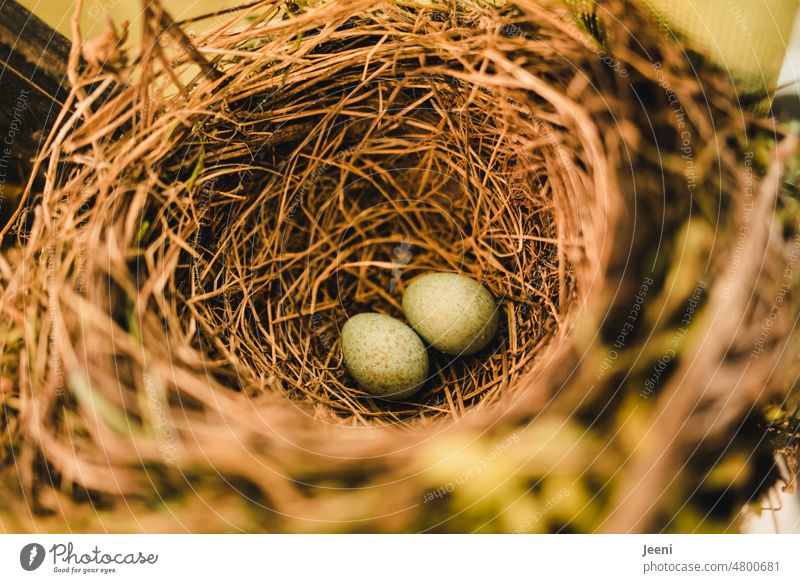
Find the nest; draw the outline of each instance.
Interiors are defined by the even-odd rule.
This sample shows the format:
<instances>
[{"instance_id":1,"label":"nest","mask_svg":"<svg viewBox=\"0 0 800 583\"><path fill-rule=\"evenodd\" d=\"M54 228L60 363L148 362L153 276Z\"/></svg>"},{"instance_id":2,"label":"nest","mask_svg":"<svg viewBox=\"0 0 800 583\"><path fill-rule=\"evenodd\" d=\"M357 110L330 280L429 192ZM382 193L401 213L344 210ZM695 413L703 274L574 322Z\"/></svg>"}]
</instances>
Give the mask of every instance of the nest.
<instances>
[{"instance_id":1,"label":"nest","mask_svg":"<svg viewBox=\"0 0 800 583\"><path fill-rule=\"evenodd\" d=\"M12 436L5 461L21 469L8 500L34 500L36 522L90 529L112 517L120 530L548 530L725 529L740 507L770 484L770 445L759 428L758 405L790 388L795 299L789 293L756 358L753 347L784 281L783 266L793 255L794 225L768 214L794 199L778 190L792 138L769 160L775 130L738 110L729 79L658 33L649 15L615 0L598 2L593 13L577 15L557 3L524 1L499 8L470 0L443 5L367 1L306 5L254 2L200 36L189 37L190 23L173 23L157 2L145 7L144 53L129 65L118 52L92 57L83 69L73 53L72 94L41 160L44 187L30 186L14 227L20 250L3 258L0 312L10 324L3 347L5 434ZM432 352L432 374L424 390L410 402L386 403L359 391L342 366L338 331L350 315L371 310L399 317L402 292L412 276L431 270L460 272L482 282L500 302L501 329L493 345L473 356L454 359ZM739 441L757 470L723 484L705 482ZM708 490L715 501L707 514L683 509Z\"/></svg>"}]
</instances>

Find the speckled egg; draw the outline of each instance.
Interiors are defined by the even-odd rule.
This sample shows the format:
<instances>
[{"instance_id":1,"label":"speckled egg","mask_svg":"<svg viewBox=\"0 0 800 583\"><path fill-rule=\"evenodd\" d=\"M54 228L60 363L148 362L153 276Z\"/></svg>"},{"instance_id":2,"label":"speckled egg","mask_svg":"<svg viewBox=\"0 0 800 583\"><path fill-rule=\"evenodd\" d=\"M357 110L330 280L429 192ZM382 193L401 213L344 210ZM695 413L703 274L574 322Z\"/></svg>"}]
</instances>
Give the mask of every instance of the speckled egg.
<instances>
[{"instance_id":1,"label":"speckled egg","mask_svg":"<svg viewBox=\"0 0 800 583\"><path fill-rule=\"evenodd\" d=\"M428 375L428 355L422 341L412 329L397 319L377 313L363 313L354 316L347 321L341 331L342 351L345 365L348 371L361 388L379 398L391 400L403 399L411 396L421 388Z\"/></svg>"},{"instance_id":2,"label":"speckled egg","mask_svg":"<svg viewBox=\"0 0 800 583\"><path fill-rule=\"evenodd\" d=\"M474 353L486 347L496 334L499 321L498 306L488 290L472 279L455 273L429 273L413 279L405 292L403 299L403 310L408 321L417 333L432 346L442 352L453 355L465 355Z\"/></svg>"}]
</instances>

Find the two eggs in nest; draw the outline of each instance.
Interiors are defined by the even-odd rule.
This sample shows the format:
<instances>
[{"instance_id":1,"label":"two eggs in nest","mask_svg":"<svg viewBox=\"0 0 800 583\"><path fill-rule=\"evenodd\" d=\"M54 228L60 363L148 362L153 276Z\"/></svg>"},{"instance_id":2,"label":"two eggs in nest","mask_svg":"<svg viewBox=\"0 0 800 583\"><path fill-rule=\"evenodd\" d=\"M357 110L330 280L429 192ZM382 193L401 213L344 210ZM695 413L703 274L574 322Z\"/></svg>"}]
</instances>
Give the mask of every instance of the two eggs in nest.
<instances>
[{"instance_id":1,"label":"two eggs in nest","mask_svg":"<svg viewBox=\"0 0 800 583\"><path fill-rule=\"evenodd\" d=\"M429 366L428 356L423 340L435 349L450 355L468 355L483 349L497 333L499 321L497 304L491 294L482 286L470 278L454 273L430 273L415 278L409 285L402 299L403 312L411 327L394 318L376 313L363 313L352 317L344 325L341 332L342 349L345 367L361 388L379 398L394 400L410 397L420 389L428 376Z\"/></svg>"}]
</instances>

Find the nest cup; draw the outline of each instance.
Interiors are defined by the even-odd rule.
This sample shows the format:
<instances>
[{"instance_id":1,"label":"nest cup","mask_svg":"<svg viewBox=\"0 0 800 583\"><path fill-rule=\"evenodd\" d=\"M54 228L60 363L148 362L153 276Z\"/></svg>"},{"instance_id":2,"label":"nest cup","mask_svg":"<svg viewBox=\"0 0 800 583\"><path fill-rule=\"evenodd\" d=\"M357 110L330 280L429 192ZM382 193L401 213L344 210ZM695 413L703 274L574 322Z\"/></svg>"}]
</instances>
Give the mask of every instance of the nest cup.
<instances>
[{"instance_id":1,"label":"nest cup","mask_svg":"<svg viewBox=\"0 0 800 583\"><path fill-rule=\"evenodd\" d=\"M446 61L427 71L419 62L437 54L415 37L414 42L390 39L373 51L362 37L343 47L328 40L308 53L308 62L321 61L295 85L291 72L284 82L279 72L262 71L275 86L250 98L231 102L232 120L207 120L197 132L208 136L193 193L207 192L213 201L222 188L235 200L210 207L195 235L198 242L174 276L179 292L190 303L195 296L205 298L177 315L184 323L196 317L199 341L210 358L229 362L239 388L249 392L273 391L327 419L345 422L382 423L458 414L515 384L554 333L573 281L561 261L550 174L556 171L541 153L521 146L532 138L511 129L517 120L508 95L448 75ZM489 289L500 305L502 328L494 342L479 354L456 358L431 351L431 374L419 397L399 405L376 400L361 391L343 369L339 333L346 319L368 310L402 318L401 296L410 278L429 271L457 272L469 276ZM232 147L223 137L244 124L252 124L241 138L248 148L241 157L219 156ZM335 51L356 53L343 67L330 57ZM269 141L275 133L291 136L278 145ZM264 115L253 111L253 100L263 101ZM367 63L377 73L364 75Z\"/></svg>"},{"instance_id":2,"label":"nest cup","mask_svg":"<svg viewBox=\"0 0 800 583\"><path fill-rule=\"evenodd\" d=\"M253 35L248 44L251 55L276 55L270 60L223 56L214 67L234 66L247 85L233 80L210 105L211 114L196 119L174 152L163 148L151 163L160 181L169 176L179 187L163 184L163 193L136 210L140 248L161 242L164 228L179 234L183 247L175 263L157 266L173 287L170 319L208 361L221 365L208 368L221 383L253 395L278 393L308 413L335 423L383 424L457 415L480 403L489 404L531 370L537 354L550 341L575 293L569 254L559 250L566 234L579 232L576 217L558 207L571 166L559 142L562 131L534 111L526 93L480 83L479 73L461 64L444 41L451 36L449 15L433 10L422 12L427 32L414 32L417 16L389 3L380 18L393 21L396 30L383 29L380 21L345 10L335 17L339 30L329 31L298 15L265 37ZM397 404L374 399L359 389L342 366L339 331L348 317L367 310L402 318L401 297L407 281L425 271L458 272L481 282L499 302L501 329L494 343L476 355L454 358L431 351L431 375L415 399ZM526 31L498 23L493 40L502 51L526 38ZM280 56L293 42L299 42L301 58ZM571 198L582 199L580 179L573 182ZM472 16L475 21L492 13L486 7Z\"/></svg>"},{"instance_id":3,"label":"nest cup","mask_svg":"<svg viewBox=\"0 0 800 583\"><path fill-rule=\"evenodd\" d=\"M30 187L17 226L20 258L0 263L2 319L13 324L1 355L14 379L13 391L2 392L24 490L54 514L66 497L75 514L97 520L88 504L101 501L116 517L150 512L153 498L190 489L223 501L230 518L215 518L188 508L180 518L252 530L522 529L521 504L568 483L577 507L568 516L566 503L534 526L593 531L605 516L612 531L668 523L681 495L701 491L707 459L691 458L691 476L671 481L672 463L702 440L711 460L727 451L726 431L774 391L789 319L777 321L756 368L726 348L752 345L791 251L789 227L767 247L758 228L748 232L738 270L728 273L742 191L762 192L763 167L743 175L743 149L765 126L742 113L722 72L691 61L679 44L659 34L652 18L621 0L595 2L593 15L572 13L561 2L524 1L501 7L466 0L450 6L368 1L297 5L259 1L202 35L189 35L191 23L173 23L158 2L146 4L142 56L69 71L74 89L47 146L41 194ZM402 292L414 276L433 270L462 273L484 285L499 302L501 330L484 351L458 359L433 352L430 379L407 403L380 402L359 390L342 366L338 332L349 316L370 310L401 318ZM451 499L476 511L427 505L426 494L471 473L478 459L495 464ZM772 392L741 393L732 405L723 386L726 378L772 378ZM677 348L669 365L652 374L672 338L714 340ZM664 479L672 498L653 500L641 481ZM762 263L771 267L748 304L736 290L750 288ZM695 312L725 313L682 324L687 300ZM631 439L627 423L653 429Z\"/></svg>"}]
</instances>

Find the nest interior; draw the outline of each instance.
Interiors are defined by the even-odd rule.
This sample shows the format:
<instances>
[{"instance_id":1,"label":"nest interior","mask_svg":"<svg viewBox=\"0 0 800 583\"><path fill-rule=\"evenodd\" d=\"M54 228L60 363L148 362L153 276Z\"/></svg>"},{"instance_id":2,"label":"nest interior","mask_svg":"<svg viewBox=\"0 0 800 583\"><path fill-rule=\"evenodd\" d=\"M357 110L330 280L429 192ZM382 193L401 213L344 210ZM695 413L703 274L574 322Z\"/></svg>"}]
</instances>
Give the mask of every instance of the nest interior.
<instances>
[{"instance_id":1,"label":"nest interior","mask_svg":"<svg viewBox=\"0 0 800 583\"><path fill-rule=\"evenodd\" d=\"M467 0L446 6L365 0L351 3L256 3L192 40L156 3L146 3L142 56L128 64L115 52L86 70L73 63L71 95L39 167L47 179L41 193L30 189L15 226L21 250L2 258L0 310L9 324L3 347L6 451L19 473L13 501L29 494L39 514L92 523L94 507L134 516L124 529L141 530L139 516L171 494L185 503L188 484L204 508L230 512L207 520L226 529L340 530L515 529L565 487L573 496L536 529L615 531L703 523L678 497L705 491L702 478L728 451L728 431L753 413L753 405L780 391L794 367L779 367L793 334L783 318L771 330L773 342L753 360L746 357L781 283L781 263L791 250L792 226L768 239L765 218L775 195L764 161L745 162L746 147L769 132L740 111L725 75L692 60L678 43L661 35L647 13L619 0L597 2L593 17L578 17L559 2L523 1L501 7ZM420 398L388 405L358 391L341 366L337 332L347 317L364 310L400 316L400 294L412 276L430 270L462 272L482 282L500 302L502 328L494 344L475 356L451 361L433 353L434 372ZM440 506L426 505L425 494L470 473L478 459L492 465ZM758 205L732 272L730 239L737 237L746 182ZM741 375L749 388L729 398L730 379ZM680 332L688 304L693 307L692 332ZM763 440L745 440L764 461ZM733 503L711 505L728 520ZM758 488L738 483L746 499ZM671 349L669 367L657 368ZM188 508L177 522L193 520Z\"/></svg>"},{"instance_id":2,"label":"nest interior","mask_svg":"<svg viewBox=\"0 0 800 583\"><path fill-rule=\"evenodd\" d=\"M213 120L198 131L203 155L185 213L195 216L201 226L193 235L192 249L174 266L181 321L198 323L197 347L213 359L233 364L227 375L245 392L278 391L294 402L308 404L321 416L365 423L406 421L411 417L457 414L515 383L554 332L569 285L565 270L559 271L558 237L553 209L549 162L531 143L547 138L533 127L526 133L514 129L523 105L511 106L508 95L461 81L435 69L449 65L431 60L430 72L420 71L419 60L427 54L424 45L388 39L375 50L372 38L361 36L345 42L316 43L306 56L311 73L296 81L290 71L262 69L267 92L232 100L230 119ZM485 285L500 302L503 325L495 343L477 355L455 358L431 351L432 375L418 400L395 405L370 398L343 371L338 331L349 316L372 310L403 318L400 304L406 281L429 270L465 273ZM186 163L182 154L175 172ZM263 102L263 114L252 105ZM341 54L351 55L342 67Z\"/></svg>"}]
</instances>

